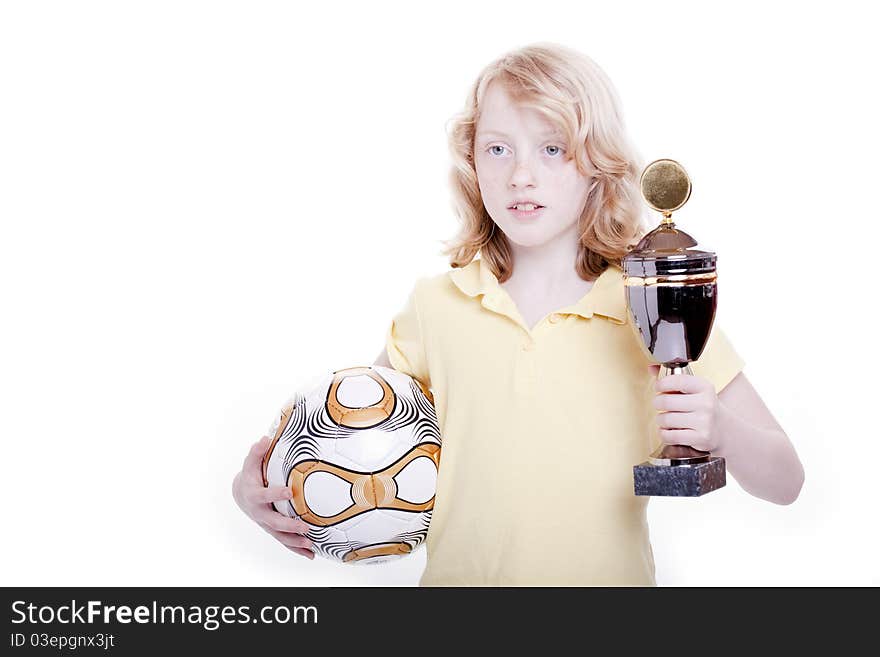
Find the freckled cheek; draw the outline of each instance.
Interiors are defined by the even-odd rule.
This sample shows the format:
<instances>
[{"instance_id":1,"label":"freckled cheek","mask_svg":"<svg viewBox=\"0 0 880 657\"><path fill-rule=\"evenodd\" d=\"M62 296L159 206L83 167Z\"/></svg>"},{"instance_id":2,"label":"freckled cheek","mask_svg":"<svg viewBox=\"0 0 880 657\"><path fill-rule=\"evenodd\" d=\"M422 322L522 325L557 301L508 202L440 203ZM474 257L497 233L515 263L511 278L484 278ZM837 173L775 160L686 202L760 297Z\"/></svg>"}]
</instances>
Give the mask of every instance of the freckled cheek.
<instances>
[{"instance_id":1,"label":"freckled cheek","mask_svg":"<svg viewBox=\"0 0 880 657\"><path fill-rule=\"evenodd\" d=\"M574 190L579 189L586 189L590 182L589 178L581 175L574 166L564 166L558 173L557 178L560 182L560 185L568 189Z\"/></svg>"},{"instance_id":2,"label":"freckled cheek","mask_svg":"<svg viewBox=\"0 0 880 657\"><path fill-rule=\"evenodd\" d=\"M502 172L498 171L498 167L477 168L477 178L480 189L485 198L492 195L496 195L504 191L506 178Z\"/></svg>"},{"instance_id":3,"label":"freckled cheek","mask_svg":"<svg viewBox=\"0 0 880 657\"><path fill-rule=\"evenodd\" d=\"M582 206L586 200L587 193L589 189L588 182L580 175L575 173L565 177L561 182L559 189L560 194L568 199L572 205Z\"/></svg>"},{"instance_id":4,"label":"freckled cheek","mask_svg":"<svg viewBox=\"0 0 880 657\"><path fill-rule=\"evenodd\" d=\"M500 175L508 168L505 162L498 159L488 159L484 157L478 157L475 162L475 166L477 170L478 175L485 176L496 176Z\"/></svg>"}]
</instances>

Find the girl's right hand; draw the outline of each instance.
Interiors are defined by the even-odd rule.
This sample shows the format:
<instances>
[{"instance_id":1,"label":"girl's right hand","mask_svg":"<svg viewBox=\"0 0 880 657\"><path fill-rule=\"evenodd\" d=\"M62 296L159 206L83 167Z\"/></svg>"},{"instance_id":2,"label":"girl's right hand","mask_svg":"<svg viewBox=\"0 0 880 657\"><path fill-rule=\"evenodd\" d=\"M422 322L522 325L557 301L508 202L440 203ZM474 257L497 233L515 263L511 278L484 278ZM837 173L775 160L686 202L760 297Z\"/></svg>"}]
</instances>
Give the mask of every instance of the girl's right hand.
<instances>
[{"instance_id":1,"label":"girl's right hand","mask_svg":"<svg viewBox=\"0 0 880 657\"><path fill-rule=\"evenodd\" d=\"M242 469L234 479L232 489L234 499L244 513L288 549L310 559L314 559L313 543L304 535L309 531L309 525L300 520L288 517L275 510L272 503L291 499L292 491L286 486L264 487L262 476L262 458L270 446L269 436L264 436L253 445L244 461Z\"/></svg>"}]
</instances>

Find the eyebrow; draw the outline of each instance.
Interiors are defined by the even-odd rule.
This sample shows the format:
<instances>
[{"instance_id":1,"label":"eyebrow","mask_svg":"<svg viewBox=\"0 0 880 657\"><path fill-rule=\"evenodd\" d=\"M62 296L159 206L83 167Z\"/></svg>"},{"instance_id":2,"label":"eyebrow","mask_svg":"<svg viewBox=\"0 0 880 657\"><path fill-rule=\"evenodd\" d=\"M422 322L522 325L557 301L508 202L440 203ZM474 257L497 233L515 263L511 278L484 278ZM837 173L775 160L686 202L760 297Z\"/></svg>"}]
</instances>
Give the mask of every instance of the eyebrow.
<instances>
[{"instance_id":1,"label":"eyebrow","mask_svg":"<svg viewBox=\"0 0 880 657\"><path fill-rule=\"evenodd\" d=\"M492 135L508 138L510 136L500 131L492 130L488 130L484 131L477 132L477 137L484 137ZM562 132L558 130L547 130L539 136L544 137L549 137L553 136L562 137Z\"/></svg>"}]
</instances>

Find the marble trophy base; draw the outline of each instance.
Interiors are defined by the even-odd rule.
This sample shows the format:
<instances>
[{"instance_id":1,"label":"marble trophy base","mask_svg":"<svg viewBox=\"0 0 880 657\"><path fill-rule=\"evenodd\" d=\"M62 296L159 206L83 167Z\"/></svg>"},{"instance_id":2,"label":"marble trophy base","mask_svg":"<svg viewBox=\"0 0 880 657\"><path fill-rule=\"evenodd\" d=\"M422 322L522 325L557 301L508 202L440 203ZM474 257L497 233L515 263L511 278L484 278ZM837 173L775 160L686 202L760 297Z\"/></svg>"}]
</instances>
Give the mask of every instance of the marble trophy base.
<instances>
[{"instance_id":1,"label":"marble trophy base","mask_svg":"<svg viewBox=\"0 0 880 657\"><path fill-rule=\"evenodd\" d=\"M647 461L633 467L635 496L661 496L698 497L722 487L726 485L726 469L724 457L709 457L706 462L687 465L656 465Z\"/></svg>"}]
</instances>

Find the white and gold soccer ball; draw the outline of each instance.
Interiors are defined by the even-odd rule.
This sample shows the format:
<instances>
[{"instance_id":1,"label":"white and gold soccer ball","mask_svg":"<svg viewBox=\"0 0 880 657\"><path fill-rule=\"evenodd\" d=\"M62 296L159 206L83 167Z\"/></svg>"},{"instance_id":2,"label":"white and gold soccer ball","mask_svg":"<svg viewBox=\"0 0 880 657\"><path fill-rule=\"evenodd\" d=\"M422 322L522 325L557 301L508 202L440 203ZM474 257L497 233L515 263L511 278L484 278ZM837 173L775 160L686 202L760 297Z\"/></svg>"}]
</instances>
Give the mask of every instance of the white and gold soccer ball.
<instances>
[{"instance_id":1,"label":"white and gold soccer ball","mask_svg":"<svg viewBox=\"0 0 880 657\"><path fill-rule=\"evenodd\" d=\"M416 379L395 370L375 365L338 370L315 378L306 388L297 392L284 406L270 429L271 444L263 460L264 485L289 485L293 499L273 504L281 514L301 519L311 526L307 536L313 543L316 554L346 563L378 563L410 554L426 537L433 509L442 442L431 395Z\"/></svg>"}]
</instances>

